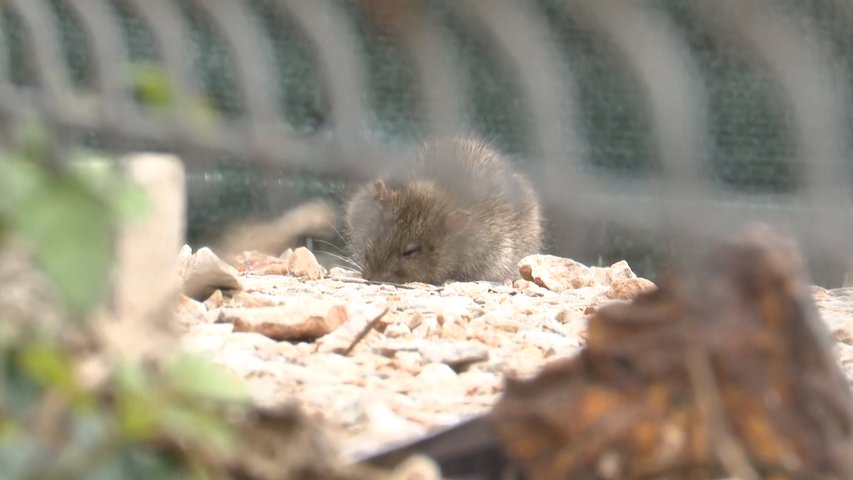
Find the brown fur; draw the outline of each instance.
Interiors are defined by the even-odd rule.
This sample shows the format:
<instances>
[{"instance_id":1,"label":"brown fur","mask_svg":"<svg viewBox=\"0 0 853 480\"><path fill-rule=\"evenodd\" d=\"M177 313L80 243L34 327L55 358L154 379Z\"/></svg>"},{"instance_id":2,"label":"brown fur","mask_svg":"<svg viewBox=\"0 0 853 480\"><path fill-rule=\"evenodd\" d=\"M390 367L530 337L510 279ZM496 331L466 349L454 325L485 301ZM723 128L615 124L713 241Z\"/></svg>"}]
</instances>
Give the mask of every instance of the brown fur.
<instances>
[{"instance_id":1,"label":"brown fur","mask_svg":"<svg viewBox=\"0 0 853 480\"><path fill-rule=\"evenodd\" d=\"M522 257L539 252L542 233L540 207L528 179L512 170L510 164L485 144L475 140L458 138L430 143L422 148L408 176L401 181L380 180L359 190L347 204L346 215L349 248L354 258L363 268L363 274L366 279L399 283L415 281L438 284L451 280L462 281L488 280L503 281L517 277L517 263Z\"/></svg>"}]
</instances>

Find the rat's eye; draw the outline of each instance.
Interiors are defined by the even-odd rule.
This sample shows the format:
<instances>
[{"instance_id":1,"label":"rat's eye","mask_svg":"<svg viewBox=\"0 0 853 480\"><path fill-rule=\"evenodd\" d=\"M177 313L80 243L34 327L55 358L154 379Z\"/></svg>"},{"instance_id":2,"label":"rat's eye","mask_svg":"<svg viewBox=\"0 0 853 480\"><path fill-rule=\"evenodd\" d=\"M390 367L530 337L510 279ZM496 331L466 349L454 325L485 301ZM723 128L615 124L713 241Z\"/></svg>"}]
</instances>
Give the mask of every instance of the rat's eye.
<instances>
[{"instance_id":1,"label":"rat's eye","mask_svg":"<svg viewBox=\"0 0 853 480\"><path fill-rule=\"evenodd\" d=\"M411 258L415 257L421 252L421 248L420 244L413 243L406 246L406 247L401 254L402 257Z\"/></svg>"}]
</instances>

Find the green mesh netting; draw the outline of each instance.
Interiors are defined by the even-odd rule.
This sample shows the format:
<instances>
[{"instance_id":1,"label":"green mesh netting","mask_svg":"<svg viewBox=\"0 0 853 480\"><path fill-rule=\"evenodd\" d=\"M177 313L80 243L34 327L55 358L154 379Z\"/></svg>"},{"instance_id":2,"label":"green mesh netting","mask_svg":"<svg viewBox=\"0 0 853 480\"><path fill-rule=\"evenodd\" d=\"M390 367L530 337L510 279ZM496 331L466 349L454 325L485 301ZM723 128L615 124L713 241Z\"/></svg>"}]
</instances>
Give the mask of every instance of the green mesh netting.
<instances>
[{"instance_id":1,"label":"green mesh netting","mask_svg":"<svg viewBox=\"0 0 853 480\"><path fill-rule=\"evenodd\" d=\"M797 195L807 159L798 158L791 108L767 66L731 41L725 32L715 31L682 0L659 0L643 4L659 9L689 50L707 93L708 151L698 152L706 173L718 188L747 197L758 194ZM583 16L575 1L537 0L528 4L558 47L560 70L577 95L574 115L584 147L567 153L597 175L636 179L655 178L663 173L656 147L648 97L625 55ZM452 49L465 104L457 106L470 130L522 159L530 150L530 116L523 101L517 73L484 24L469 15L453 0L424 0L422 11ZM189 164L191 239L213 235L222 225L245 214L274 215L288 207L281 199L295 202L317 196L340 199L347 189L343 179L320 177L309 171L291 176L256 169L252 157L235 155L192 158L191 152L182 152ZM336 127L330 123L330 97L324 75L336 75L319 61L312 36L287 7L289 2L273 0L232 0L244 7L256 28L253 32L270 66L267 70L282 121L303 139L324 138ZM420 140L426 126L415 59L393 32L375 25L355 0L340 0L333 7L347 15L367 77L365 120L380 143L405 143ZM233 49L201 0L171 0L189 45L183 56L208 108L229 119L240 119L246 112ZM549 244L555 253L570 255L592 264L626 258L642 273L651 272L671 248L650 232L632 230L604 219L584 224L556 213ZM839 10L840 2L821 0L781 0L772 6L795 20L795 26L813 22L821 28L811 31L844 73L847 86L853 91L853 15ZM98 73L88 37L78 14L66 0L27 0L41 3L50 14L65 61L63 67L75 89L93 89ZM41 82L33 57L32 36L44 33L31 31L9 2L0 4L0 38L5 49L6 83L22 87L37 87ZM163 47L134 5L140 0L106 0L129 64L162 64ZM853 106L847 107L849 184L853 185ZM110 149L110 145L94 132L85 132L80 141Z\"/></svg>"}]
</instances>

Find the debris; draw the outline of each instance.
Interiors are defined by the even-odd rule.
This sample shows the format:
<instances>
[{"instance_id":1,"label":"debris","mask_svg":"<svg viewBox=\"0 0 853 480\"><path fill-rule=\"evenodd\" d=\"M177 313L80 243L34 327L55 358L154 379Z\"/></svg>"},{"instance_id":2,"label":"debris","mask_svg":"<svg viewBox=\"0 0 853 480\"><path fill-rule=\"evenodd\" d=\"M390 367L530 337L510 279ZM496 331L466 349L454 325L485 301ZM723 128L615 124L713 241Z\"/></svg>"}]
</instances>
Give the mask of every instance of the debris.
<instances>
[{"instance_id":1,"label":"debris","mask_svg":"<svg viewBox=\"0 0 853 480\"><path fill-rule=\"evenodd\" d=\"M635 298L641 293L647 292L656 289L655 284L647 279L634 277L636 278L618 279L613 281L610 288L605 294L607 298L619 300L629 300Z\"/></svg>"},{"instance_id":2,"label":"debris","mask_svg":"<svg viewBox=\"0 0 853 480\"><path fill-rule=\"evenodd\" d=\"M853 478L851 463L853 432L853 406L850 393L831 351L827 334L803 279L798 256L791 246L762 229L726 244L689 271L683 270L663 278L657 291L643 293L631 304L615 304L599 308L590 320L587 347L579 356L549 365L533 380L508 382L506 394L490 415L507 454L523 466L530 479L579 478L598 472L594 478L681 478L690 471L694 478L710 478L723 472L739 478Z\"/></svg>"},{"instance_id":3,"label":"debris","mask_svg":"<svg viewBox=\"0 0 853 480\"><path fill-rule=\"evenodd\" d=\"M345 306L340 304L332 305L322 302L306 305L287 305L268 307L260 307L249 309L241 308L225 309L224 321L233 323L235 332L256 332L276 340L315 339L333 331L348 321L349 317Z\"/></svg>"},{"instance_id":4,"label":"debris","mask_svg":"<svg viewBox=\"0 0 853 480\"><path fill-rule=\"evenodd\" d=\"M220 259L208 248L201 248L187 260L180 274L183 281L182 290L185 295L199 301L204 301L217 290L230 291L240 290L241 286L237 270Z\"/></svg>"},{"instance_id":5,"label":"debris","mask_svg":"<svg viewBox=\"0 0 853 480\"><path fill-rule=\"evenodd\" d=\"M323 278L323 272L321 267L313 253L305 247L298 247L289 257L287 267L291 273L305 280L318 280Z\"/></svg>"},{"instance_id":6,"label":"debris","mask_svg":"<svg viewBox=\"0 0 853 480\"><path fill-rule=\"evenodd\" d=\"M568 289L574 289L594 286L596 282L595 275L589 267L570 259L541 254L525 257L519 263L519 271L523 279L534 282L538 285L555 292L561 292Z\"/></svg>"},{"instance_id":7,"label":"debris","mask_svg":"<svg viewBox=\"0 0 853 480\"><path fill-rule=\"evenodd\" d=\"M349 355L355 347L374 327L379 320L387 313L388 309L384 306L362 305L356 305L350 304L348 307L354 312L353 319L348 322L344 327L318 340L320 347L319 351L340 353L344 355Z\"/></svg>"},{"instance_id":8,"label":"debris","mask_svg":"<svg viewBox=\"0 0 853 480\"><path fill-rule=\"evenodd\" d=\"M285 275L289 273L288 262L287 258L276 257L257 251L247 251L238 255L235 259L235 265L239 272L251 273L255 275ZM289 248L288 252L293 252Z\"/></svg>"}]
</instances>

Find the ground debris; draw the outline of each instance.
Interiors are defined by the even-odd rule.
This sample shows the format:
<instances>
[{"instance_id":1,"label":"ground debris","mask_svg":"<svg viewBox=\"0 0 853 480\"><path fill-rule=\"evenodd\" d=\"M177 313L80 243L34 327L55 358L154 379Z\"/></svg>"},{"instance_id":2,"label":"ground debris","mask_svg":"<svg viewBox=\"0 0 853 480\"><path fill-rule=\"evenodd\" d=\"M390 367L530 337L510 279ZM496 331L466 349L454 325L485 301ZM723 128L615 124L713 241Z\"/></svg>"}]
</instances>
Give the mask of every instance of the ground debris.
<instances>
[{"instance_id":1,"label":"ground debris","mask_svg":"<svg viewBox=\"0 0 853 480\"><path fill-rule=\"evenodd\" d=\"M582 478L645 479L668 478L711 479L727 475L745 480L763 478L784 479L853 478L853 419L849 389L832 355L829 339L802 274L801 263L794 247L762 228L730 241L700 262L663 277L655 291L642 294L632 303L602 306L589 320L587 344L578 356L550 364L534 379L508 382L506 393L490 415L505 451L526 470L530 479Z\"/></svg>"}]
</instances>

